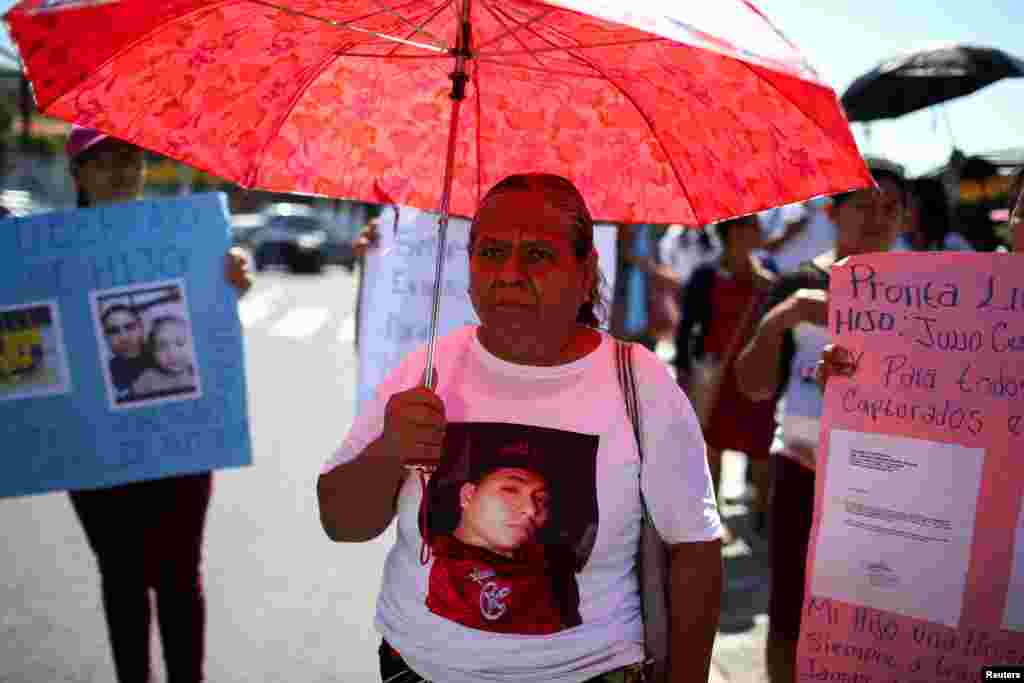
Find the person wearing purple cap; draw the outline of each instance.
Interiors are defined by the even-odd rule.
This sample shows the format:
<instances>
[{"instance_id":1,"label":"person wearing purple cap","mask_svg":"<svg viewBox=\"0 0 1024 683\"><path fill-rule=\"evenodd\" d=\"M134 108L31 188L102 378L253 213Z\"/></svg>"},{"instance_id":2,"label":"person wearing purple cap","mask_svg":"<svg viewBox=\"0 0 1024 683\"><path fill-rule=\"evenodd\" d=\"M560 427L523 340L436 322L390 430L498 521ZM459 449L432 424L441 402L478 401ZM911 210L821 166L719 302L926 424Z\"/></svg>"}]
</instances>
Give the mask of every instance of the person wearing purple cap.
<instances>
[{"instance_id":1,"label":"person wearing purple cap","mask_svg":"<svg viewBox=\"0 0 1024 683\"><path fill-rule=\"evenodd\" d=\"M66 149L78 195L78 207L85 207L102 204L141 199L145 180L146 163L143 150L129 143L113 138L95 130L74 125L68 140Z\"/></svg>"},{"instance_id":2,"label":"person wearing purple cap","mask_svg":"<svg viewBox=\"0 0 1024 683\"><path fill-rule=\"evenodd\" d=\"M97 489L70 491L71 502L97 560L101 577L102 597L117 680L121 683L140 683L151 680L150 643L152 618L148 590L154 590L168 683L195 683L202 680L205 642L205 602L201 586L200 568L203 533L212 487L212 473L204 472ZM92 129L74 126L65 146L80 208L141 199L145 181L146 163L143 149ZM142 370L136 346L124 338L124 330L108 333L114 360L122 364L122 372ZM241 253L231 250L225 258L225 278L243 294L251 285L247 261ZM140 319L129 310L108 312L104 325L120 314L121 328Z\"/></svg>"}]
</instances>

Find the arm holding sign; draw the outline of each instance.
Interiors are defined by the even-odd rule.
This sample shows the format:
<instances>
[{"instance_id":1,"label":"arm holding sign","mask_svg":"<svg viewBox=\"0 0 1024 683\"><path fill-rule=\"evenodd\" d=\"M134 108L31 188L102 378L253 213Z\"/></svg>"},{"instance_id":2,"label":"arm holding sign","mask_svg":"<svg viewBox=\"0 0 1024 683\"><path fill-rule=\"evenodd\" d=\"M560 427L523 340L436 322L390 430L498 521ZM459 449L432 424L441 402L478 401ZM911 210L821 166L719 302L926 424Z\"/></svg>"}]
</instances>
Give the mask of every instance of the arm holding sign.
<instances>
[{"instance_id":1,"label":"arm holding sign","mask_svg":"<svg viewBox=\"0 0 1024 683\"><path fill-rule=\"evenodd\" d=\"M321 522L325 532L333 541L356 542L372 540L386 529L396 514L395 502L399 487L404 480L407 464L437 464L441 457L441 449L446 423L444 404L434 391L424 386L418 386L391 396L387 403L382 434L351 461L337 466L319 477L317 488Z\"/></svg>"},{"instance_id":2,"label":"arm holding sign","mask_svg":"<svg viewBox=\"0 0 1024 683\"><path fill-rule=\"evenodd\" d=\"M782 282L769 297L768 311L761 320L754 337L736 359L736 372L740 389L753 400L767 400L773 398L784 380L781 363L764 362L764 359L779 359L784 357L784 347L787 332L801 322L808 322L820 325L827 325L827 293L821 290L799 289L779 301L780 295L788 289L787 282Z\"/></svg>"}]
</instances>

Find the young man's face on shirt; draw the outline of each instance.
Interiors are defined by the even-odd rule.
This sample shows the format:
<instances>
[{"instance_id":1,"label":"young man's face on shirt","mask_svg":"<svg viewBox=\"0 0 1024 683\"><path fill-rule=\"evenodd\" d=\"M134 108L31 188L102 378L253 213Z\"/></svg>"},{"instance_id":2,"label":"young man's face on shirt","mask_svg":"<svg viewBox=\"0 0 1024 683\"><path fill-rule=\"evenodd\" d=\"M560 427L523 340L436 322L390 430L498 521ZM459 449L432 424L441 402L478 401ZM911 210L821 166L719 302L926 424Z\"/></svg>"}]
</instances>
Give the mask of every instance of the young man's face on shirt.
<instances>
[{"instance_id":1,"label":"young man's face on shirt","mask_svg":"<svg viewBox=\"0 0 1024 683\"><path fill-rule=\"evenodd\" d=\"M456 538L466 544L484 548L498 554L510 557L523 545L534 540L537 533L548 522L550 501L547 484L543 477L530 470L518 468L499 468L475 483L464 483L460 490L461 519L455 533Z\"/></svg>"}]
</instances>

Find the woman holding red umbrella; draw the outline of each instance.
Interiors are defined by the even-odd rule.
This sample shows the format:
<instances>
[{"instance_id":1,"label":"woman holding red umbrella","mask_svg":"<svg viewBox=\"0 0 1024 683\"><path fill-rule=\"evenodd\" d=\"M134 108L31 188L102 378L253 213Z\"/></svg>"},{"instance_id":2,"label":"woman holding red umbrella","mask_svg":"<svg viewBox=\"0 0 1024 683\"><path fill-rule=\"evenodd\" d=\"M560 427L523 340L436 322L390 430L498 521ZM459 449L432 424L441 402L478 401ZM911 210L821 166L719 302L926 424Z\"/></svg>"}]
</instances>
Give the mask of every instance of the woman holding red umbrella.
<instances>
[{"instance_id":1,"label":"woman holding red umbrella","mask_svg":"<svg viewBox=\"0 0 1024 683\"><path fill-rule=\"evenodd\" d=\"M591 215L579 191L566 179L545 173L506 177L486 194L472 224L469 243L470 297L482 324L459 329L438 341L434 390L422 385L425 349L410 354L356 418L345 440L320 471L318 494L322 527L332 540L354 542L375 538L397 518L398 538L387 558L375 622L384 639L380 652L382 681L547 683L638 681L643 668L645 632L636 560L644 502L662 539L669 544L671 604L669 682L707 681L721 593L720 525L699 425L683 393L657 357L636 344L632 350L642 417L642 461L616 374L616 341L599 330L595 307L602 306ZM450 566L451 547L432 543L421 533L420 520L437 514L405 464L441 463L434 477L441 477L456 433L469 433L478 442L509 432L514 449L541 454L557 496L526 495L531 488L522 472L493 491L493 519L521 534L539 507L560 506L550 519L577 521L545 526L546 558L576 538L572 530L593 529L593 544L575 571L579 616L537 635L540 624L522 624L531 614L552 612L521 602L522 584L503 578L509 567L530 564L515 551L497 556L471 534L460 540L475 547L459 554L461 578L479 599L470 601L473 628L430 610L436 567ZM463 489L463 511L482 501Z\"/></svg>"}]
</instances>

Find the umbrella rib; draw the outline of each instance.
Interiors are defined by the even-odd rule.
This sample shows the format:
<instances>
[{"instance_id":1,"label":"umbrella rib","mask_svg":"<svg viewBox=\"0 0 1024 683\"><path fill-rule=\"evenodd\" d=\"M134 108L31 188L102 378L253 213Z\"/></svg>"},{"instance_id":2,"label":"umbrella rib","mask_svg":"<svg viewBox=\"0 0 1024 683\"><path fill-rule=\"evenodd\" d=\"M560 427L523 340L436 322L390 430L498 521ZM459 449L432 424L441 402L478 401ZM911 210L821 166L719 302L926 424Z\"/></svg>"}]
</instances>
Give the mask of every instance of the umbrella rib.
<instances>
[{"instance_id":1,"label":"umbrella rib","mask_svg":"<svg viewBox=\"0 0 1024 683\"><path fill-rule=\"evenodd\" d=\"M441 53L426 55L388 55L376 53L356 52L347 52L345 57L356 57L374 59L401 60L438 60L450 58L450 55Z\"/></svg>"},{"instance_id":2,"label":"umbrella rib","mask_svg":"<svg viewBox=\"0 0 1024 683\"><path fill-rule=\"evenodd\" d=\"M476 207L479 208L481 197L483 178L482 180L481 140L483 120L482 115L481 92L479 82L479 67L473 67L472 79L474 86L473 91L477 117L476 128L476 155L477 159L476 168L477 175L476 192Z\"/></svg>"},{"instance_id":3,"label":"umbrella rib","mask_svg":"<svg viewBox=\"0 0 1024 683\"><path fill-rule=\"evenodd\" d=\"M565 54L575 60L581 62L603 76L605 80L623 95L630 103L646 123L650 133L664 154L668 164L671 169L696 221L700 223L696 210L686 186L672 156L654 126L649 116L638 104L631 94L621 85L602 69L588 60L566 48ZM529 31L542 41L551 42L535 33L532 29L528 28Z\"/></svg>"},{"instance_id":4,"label":"umbrella rib","mask_svg":"<svg viewBox=\"0 0 1024 683\"><path fill-rule=\"evenodd\" d=\"M522 40L520 36L515 33L520 29L526 26L525 24L510 30L506 30L502 37L507 35L512 37L537 63L542 69L546 71L546 65L536 55L532 54L527 46ZM503 18L498 14L497 10L492 7L487 0L480 0L484 7L503 28L507 29L508 27ZM509 18L509 20L515 22L514 19Z\"/></svg>"},{"instance_id":5,"label":"umbrella rib","mask_svg":"<svg viewBox=\"0 0 1024 683\"><path fill-rule=\"evenodd\" d=\"M749 9L764 20L764 21L780 39L784 42L797 54L801 54L801 52L797 45L790 39L786 33L773 23L774 22L749 0L741 0ZM820 80L821 77L811 64L804 59L801 55L801 65L805 68L816 78Z\"/></svg>"},{"instance_id":6,"label":"umbrella rib","mask_svg":"<svg viewBox=\"0 0 1024 683\"><path fill-rule=\"evenodd\" d=\"M409 25L416 33L421 33L432 41L434 45L447 51L449 47L443 40L435 36L429 32L417 27L415 24L392 7L378 0L371 0L377 7L382 9L386 13L398 19L402 22Z\"/></svg>"},{"instance_id":7,"label":"umbrella rib","mask_svg":"<svg viewBox=\"0 0 1024 683\"><path fill-rule=\"evenodd\" d=\"M513 35L518 31L542 20L546 18L555 12L557 8L551 8L544 12L528 19L524 22L520 22L511 17L507 17L516 25L510 30L507 25L500 21L505 29L505 33L500 33L477 47L477 51L481 50L492 44L498 42L507 36ZM485 0L482 1L486 8L497 18L495 11L489 5Z\"/></svg>"},{"instance_id":8,"label":"umbrella rib","mask_svg":"<svg viewBox=\"0 0 1024 683\"><path fill-rule=\"evenodd\" d=\"M330 65L346 53L355 44L351 44L347 47L331 51L315 68L311 70L311 74L296 92L288 106L279 118L272 135L267 136L260 153L260 161L253 166L246 181L250 187L255 186L255 182L263 165L267 150L272 140L278 137L282 128L302 98L314 82L322 76Z\"/></svg>"},{"instance_id":9,"label":"umbrella rib","mask_svg":"<svg viewBox=\"0 0 1024 683\"><path fill-rule=\"evenodd\" d=\"M489 64L508 69L516 69L533 72L538 72L546 74L600 80L606 80L605 76L591 72L577 72L564 69L556 69L545 66L542 68L535 67L524 64L512 64L498 60L486 59L475 60L482 64Z\"/></svg>"},{"instance_id":10,"label":"umbrella rib","mask_svg":"<svg viewBox=\"0 0 1024 683\"><path fill-rule=\"evenodd\" d=\"M810 116L789 97L770 81L762 77L756 72L752 66L743 60L727 57L727 59L733 59L756 76L758 81L767 85L773 89L781 98L787 102L804 118L810 122L827 138L829 137L828 132L821 123Z\"/></svg>"},{"instance_id":11,"label":"umbrella rib","mask_svg":"<svg viewBox=\"0 0 1024 683\"><path fill-rule=\"evenodd\" d=\"M133 40L122 47L91 72L91 74L97 73L116 60L150 38L168 29L172 26L191 17L207 13L220 6L254 4L261 5L284 12L288 12L314 20L329 24L338 28L348 28L353 31L372 34L390 42L402 42L434 52L447 54L447 48L443 48L406 41L382 34L374 33L367 30L348 26L346 22L338 22L311 15L300 13L264 0L213 0L211 3L176 16ZM70 93L70 89L55 95L48 103L37 102L41 111L48 109L55 102ZM351 20L358 21L374 16L374 13Z\"/></svg>"},{"instance_id":12,"label":"umbrella rib","mask_svg":"<svg viewBox=\"0 0 1024 683\"><path fill-rule=\"evenodd\" d=\"M417 32L421 30L449 6L455 1L453 0L447 0L447 1L438 6L427 18L416 27L415 27L413 32L407 36L407 39L412 37ZM395 53L400 47L396 44L386 56L388 58L392 58L396 56Z\"/></svg>"},{"instance_id":13,"label":"umbrella rib","mask_svg":"<svg viewBox=\"0 0 1024 683\"><path fill-rule=\"evenodd\" d=\"M697 215L697 211L690 194L672 155L667 148L660 135L655 128L652 121L646 112L642 109L629 92L616 81L608 76L608 82L624 96L636 110L648 126L650 133L661 149L669 166L676 178L677 182L694 217L695 221L701 222ZM591 65L592 67L601 71L598 67Z\"/></svg>"},{"instance_id":14,"label":"umbrella rib","mask_svg":"<svg viewBox=\"0 0 1024 683\"><path fill-rule=\"evenodd\" d=\"M247 0L214 0L211 4L187 12L151 29L143 35L138 37L109 57L105 61L86 76L102 71L105 67L149 38L165 30L174 23L190 17L208 12L216 5L241 4ZM85 80L85 78L67 90L58 94L47 103L37 102L40 111L44 111L57 100L64 97Z\"/></svg>"},{"instance_id":15,"label":"umbrella rib","mask_svg":"<svg viewBox=\"0 0 1024 683\"><path fill-rule=\"evenodd\" d=\"M571 50L582 50L598 48L670 42L667 38L654 38L634 39L573 46L555 46L548 48L543 48L528 50L523 52L515 51L480 53L480 56L495 57L521 56L525 54L538 54L562 52L568 53Z\"/></svg>"},{"instance_id":16,"label":"umbrella rib","mask_svg":"<svg viewBox=\"0 0 1024 683\"><path fill-rule=\"evenodd\" d=\"M283 6L268 0L241 0L249 3L263 6L293 15L327 24L335 28L344 29L375 36L391 42L399 43L430 50L447 52L448 48L443 42L428 32L423 32L433 43L427 44L400 38L375 31L354 26L354 22L359 21L382 14L388 14L394 16L407 23L412 23L391 8L375 1L379 8L379 12L369 14L347 21L339 21L329 19Z\"/></svg>"}]
</instances>

